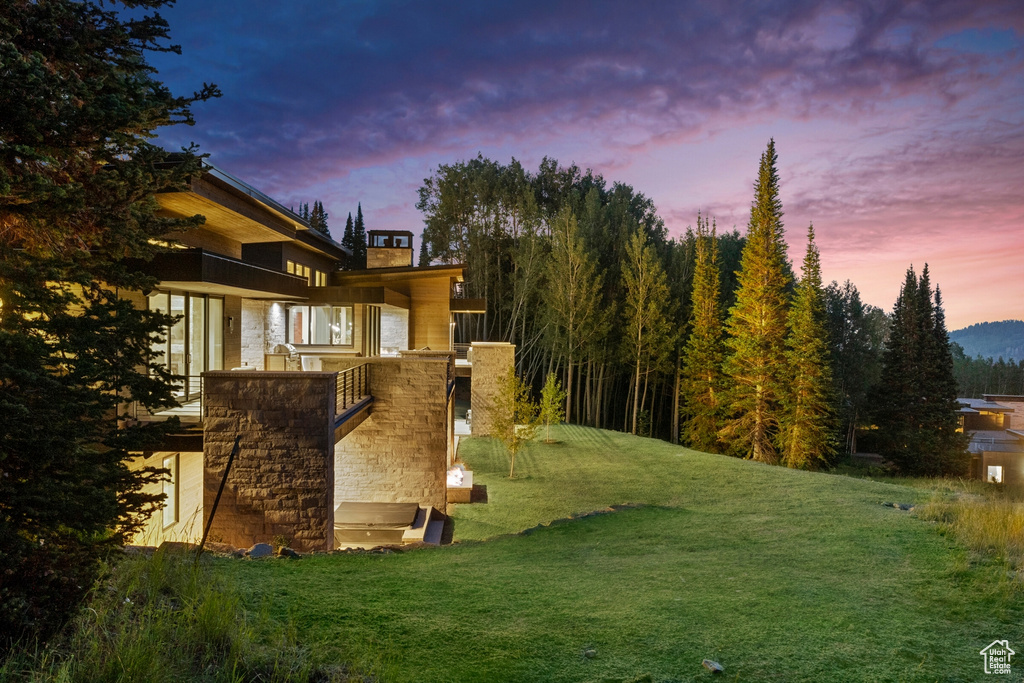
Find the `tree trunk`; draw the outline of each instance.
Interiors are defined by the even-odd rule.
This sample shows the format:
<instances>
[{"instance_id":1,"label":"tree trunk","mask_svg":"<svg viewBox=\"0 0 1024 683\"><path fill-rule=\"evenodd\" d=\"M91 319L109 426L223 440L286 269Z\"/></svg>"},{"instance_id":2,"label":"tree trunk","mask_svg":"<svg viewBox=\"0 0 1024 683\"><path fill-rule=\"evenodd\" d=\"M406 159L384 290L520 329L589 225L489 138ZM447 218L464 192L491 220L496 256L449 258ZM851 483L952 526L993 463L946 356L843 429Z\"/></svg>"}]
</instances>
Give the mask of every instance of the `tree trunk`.
<instances>
[{"instance_id":1,"label":"tree trunk","mask_svg":"<svg viewBox=\"0 0 1024 683\"><path fill-rule=\"evenodd\" d=\"M671 443L675 444L679 444L679 405L681 377L681 372L679 360L679 356L677 355L676 369L673 393L673 410L671 424Z\"/></svg>"},{"instance_id":2,"label":"tree trunk","mask_svg":"<svg viewBox=\"0 0 1024 683\"><path fill-rule=\"evenodd\" d=\"M633 405L632 428L631 433L636 436L637 430L637 421L639 405L640 379L640 356L638 353L635 368L635 383L633 397Z\"/></svg>"}]
</instances>

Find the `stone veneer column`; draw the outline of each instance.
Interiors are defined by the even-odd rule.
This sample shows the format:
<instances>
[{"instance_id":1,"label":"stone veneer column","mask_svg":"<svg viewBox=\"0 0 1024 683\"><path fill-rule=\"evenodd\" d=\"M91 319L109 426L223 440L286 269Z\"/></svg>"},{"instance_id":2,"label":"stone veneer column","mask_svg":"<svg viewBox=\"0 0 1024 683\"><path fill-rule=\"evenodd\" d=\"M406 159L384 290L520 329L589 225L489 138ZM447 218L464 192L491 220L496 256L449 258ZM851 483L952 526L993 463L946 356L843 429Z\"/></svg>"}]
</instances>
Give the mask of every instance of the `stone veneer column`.
<instances>
[{"instance_id":1,"label":"stone veneer column","mask_svg":"<svg viewBox=\"0 0 1024 683\"><path fill-rule=\"evenodd\" d=\"M374 399L371 414L354 430L335 446L335 484L334 495L336 503L346 502L413 502L432 506L443 512L447 502L446 474L448 457L449 416L447 386L449 357L415 357L356 359L323 358L323 369L340 370L365 362L371 363L370 389Z\"/></svg>"},{"instance_id":2,"label":"stone veneer column","mask_svg":"<svg viewBox=\"0 0 1024 683\"><path fill-rule=\"evenodd\" d=\"M334 438L335 380L334 373L225 371L204 373L204 453L203 496L204 526L210 514L236 435L241 435L241 442L211 529L211 537L244 548L256 542L271 542L276 535L286 536L292 548L304 551L333 549Z\"/></svg>"},{"instance_id":3,"label":"stone veneer column","mask_svg":"<svg viewBox=\"0 0 1024 683\"><path fill-rule=\"evenodd\" d=\"M514 364L515 345L503 342L473 342L471 347L472 359L471 390L471 408L472 412L471 433L475 436L489 436L492 422L491 414L501 378Z\"/></svg>"}]
</instances>

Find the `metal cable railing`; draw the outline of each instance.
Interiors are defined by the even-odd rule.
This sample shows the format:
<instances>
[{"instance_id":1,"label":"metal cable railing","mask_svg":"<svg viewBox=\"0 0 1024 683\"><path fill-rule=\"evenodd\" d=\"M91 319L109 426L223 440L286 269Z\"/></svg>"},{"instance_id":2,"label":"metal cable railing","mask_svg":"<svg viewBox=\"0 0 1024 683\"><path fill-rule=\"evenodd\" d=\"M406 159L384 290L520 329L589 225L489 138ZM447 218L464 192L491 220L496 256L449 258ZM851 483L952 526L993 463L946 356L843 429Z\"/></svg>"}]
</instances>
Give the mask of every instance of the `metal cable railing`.
<instances>
[{"instance_id":1,"label":"metal cable railing","mask_svg":"<svg viewBox=\"0 0 1024 683\"><path fill-rule=\"evenodd\" d=\"M370 395L369 383L370 379L370 363L364 363L339 372L338 371L336 383L336 414L340 415L349 408Z\"/></svg>"}]
</instances>

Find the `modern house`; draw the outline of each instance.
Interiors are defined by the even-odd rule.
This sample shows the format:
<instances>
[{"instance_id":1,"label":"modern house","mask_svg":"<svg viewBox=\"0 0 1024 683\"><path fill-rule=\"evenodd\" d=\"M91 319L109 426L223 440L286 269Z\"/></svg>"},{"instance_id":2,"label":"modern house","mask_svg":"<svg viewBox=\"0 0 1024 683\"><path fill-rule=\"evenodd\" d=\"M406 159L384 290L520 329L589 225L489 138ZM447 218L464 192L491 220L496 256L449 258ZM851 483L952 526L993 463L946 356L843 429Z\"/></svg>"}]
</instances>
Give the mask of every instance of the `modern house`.
<instances>
[{"instance_id":1,"label":"modern house","mask_svg":"<svg viewBox=\"0 0 1024 683\"><path fill-rule=\"evenodd\" d=\"M958 398L961 408L959 412L961 429L971 438L968 449L972 456L971 465L972 476L991 483L1019 485L1024 483L1024 396L986 394L980 399Z\"/></svg>"},{"instance_id":2,"label":"modern house","mask_svg":"<svg viewBox=\"0 0 1024 683\"><path fill-rule=\"evenodd\" d=\"M474 344L470 351L454 349L455 314L482 312L483 301L458 298L455 286L463 277L462 265L413 266L412 232L370 231L366 270L350 270L351 252L312 228L297 215L241 181L209 165L188 191L156 196L166 216L206 216L203 227L166 238L172 248L144 266L161 281L154 291L136 294L136 304L180 316L155 347L159 359L182 379L175 388L181 407L152 415L135 405L124 406L121 419L149 421L179 417L183 428L157 450L138 455L133 464L164 467L172 473L163 487L167 502L136 540L149 545L167 540L199 541L223 480L224 488L211 529L211 538L241 547L282 537L295 549L322 550L359 543L362 532L375 524L399 542L436 534L429 522L444 515L448 500L446 473L455 461L454 392L456 374L472 377L475 364L491 369L511 364L515 348L507 344ZM486 372L472 383L476 412L485 421L497 373ZM236 437L240 445L226 480L225 473Z\"/></svg>"}]
</instances>

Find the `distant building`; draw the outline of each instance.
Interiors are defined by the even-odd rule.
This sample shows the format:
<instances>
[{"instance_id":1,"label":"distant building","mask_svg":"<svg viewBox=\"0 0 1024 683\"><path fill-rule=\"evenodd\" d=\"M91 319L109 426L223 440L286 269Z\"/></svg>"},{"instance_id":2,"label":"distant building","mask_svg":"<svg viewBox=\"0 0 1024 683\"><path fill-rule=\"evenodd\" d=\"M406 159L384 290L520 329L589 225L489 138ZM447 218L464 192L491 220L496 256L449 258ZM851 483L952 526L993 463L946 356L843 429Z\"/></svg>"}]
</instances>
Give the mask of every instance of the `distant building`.
<instances>
[{"instance_id":1,"label":"distant building","mask_svg":"<svg viewBox=\"0 0 1024 683\"><path fill-rule=\"evenodd\" d=\"M985 394L981 399L957 398L961 406L959 413L961 429L971 437L968 449L971 454L971 472L974 477L992 483L1018 485L1024 484L1024 396Z\"/></svg>"}]
</instances>

